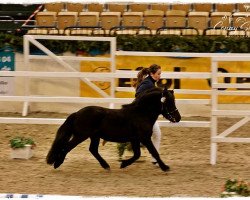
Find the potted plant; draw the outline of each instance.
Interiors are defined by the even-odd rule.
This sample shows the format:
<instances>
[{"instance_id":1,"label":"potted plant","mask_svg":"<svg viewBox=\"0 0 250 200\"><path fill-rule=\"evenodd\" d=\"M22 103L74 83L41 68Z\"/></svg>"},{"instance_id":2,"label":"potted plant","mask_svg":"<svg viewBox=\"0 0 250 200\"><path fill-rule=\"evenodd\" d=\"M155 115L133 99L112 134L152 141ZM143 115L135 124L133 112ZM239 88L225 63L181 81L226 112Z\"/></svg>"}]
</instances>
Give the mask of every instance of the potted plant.
<instances>
[{"instance_id":1,"label":"potted plant","mask_svg":"<svg viewBox=\"0 0 250 200\"><path fill-rule=\"evenodd\" d=\"M223 191L220 196L223 197L249 197L250 195L250 183L247 182L242 180L232 179L228 179L230 180L227 180L223 188Z\"/></svg>"},{"instance_id":2,"label":"potted plant","mask_svg":"<svg viewBox=\"0 0 250 200\"><path fill-rule=\"evenodd\" d=\"M14 158L27 159L31 158L33 155L33 150L35 146L35 142L31 138L19 137L14 137L16 138L12 138L9 142L10 142L11 152L11 158L14 159Z\"/></svg>"}]
</instances>

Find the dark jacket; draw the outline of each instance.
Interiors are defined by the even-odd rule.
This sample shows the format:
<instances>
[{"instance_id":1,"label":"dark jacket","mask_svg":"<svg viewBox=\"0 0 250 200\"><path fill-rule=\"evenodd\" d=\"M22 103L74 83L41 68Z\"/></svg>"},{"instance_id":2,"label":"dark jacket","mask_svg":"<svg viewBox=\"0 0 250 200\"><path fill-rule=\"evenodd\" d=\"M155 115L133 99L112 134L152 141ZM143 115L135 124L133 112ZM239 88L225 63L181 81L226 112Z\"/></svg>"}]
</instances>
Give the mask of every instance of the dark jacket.
<instances>
[{"instance_id":1,"label":"dark jacket","mask_svg":"<svg viewBox=\"0 0 250 200\"><path fill-rule=\"evenodd\" d=\"M142 92L148 89L150 89L154 87L156 87L155 84L156 81L149 75L149 76L144 79L138 86L136 89L136 92L135 97L136 97Z\"/></svg>"}]
</instances>

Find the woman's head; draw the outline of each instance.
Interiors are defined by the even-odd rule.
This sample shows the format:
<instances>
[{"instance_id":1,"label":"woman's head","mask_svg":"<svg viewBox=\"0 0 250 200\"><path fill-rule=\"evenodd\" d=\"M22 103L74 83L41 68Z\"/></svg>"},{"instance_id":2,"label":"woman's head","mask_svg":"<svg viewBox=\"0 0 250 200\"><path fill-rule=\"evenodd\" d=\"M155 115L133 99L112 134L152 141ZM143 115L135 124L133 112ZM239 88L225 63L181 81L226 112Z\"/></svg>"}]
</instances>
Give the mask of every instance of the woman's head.
<instances>
[{"instance_id":1,"label":"woman's head","mask_svg":"<svg viewBox=\"0 0 250 200\"><path fill-rule=\"evenodd\" d=\"M161 68L160 66L156 64L152 64L148 69L149 70L149 74L156 82L160 80L161 76Z\"/></svg>"},{"instance_id":2,"label":"woman's head","mask_svg":"<svg viewBox=\"0 0 250 200\"><path fill-rule=\"evenodd\" d=\"M137 79L134 83L133 86L136 87L149 75L156 81L159 81L161 73L161 67L159 65L153 64L148 68L140 67L136 68L140 70L137 75Z\"/></svg>"}]
</instances>

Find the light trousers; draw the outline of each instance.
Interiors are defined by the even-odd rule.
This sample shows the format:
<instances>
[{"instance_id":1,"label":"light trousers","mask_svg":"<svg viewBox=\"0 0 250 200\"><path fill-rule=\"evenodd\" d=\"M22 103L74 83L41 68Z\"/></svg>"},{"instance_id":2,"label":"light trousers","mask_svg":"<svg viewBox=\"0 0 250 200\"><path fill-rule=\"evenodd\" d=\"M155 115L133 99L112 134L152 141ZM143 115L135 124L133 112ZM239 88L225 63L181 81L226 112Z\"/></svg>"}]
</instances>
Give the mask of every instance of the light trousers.
<instances>
[{"instance_id":1,"label":"light trousers","mask_svg":"<svg viewBox=\"0 0 250 200\"><path fill-rule=\"evenodd\" d=\"M158 152L159 154L161 139L161 132L160 127L157 121L156 121L153 127L152 140L152 142L154 146ZM156 162L155 158L152 157L151 161L154 162Z\"/></svg>"}]
</instances>

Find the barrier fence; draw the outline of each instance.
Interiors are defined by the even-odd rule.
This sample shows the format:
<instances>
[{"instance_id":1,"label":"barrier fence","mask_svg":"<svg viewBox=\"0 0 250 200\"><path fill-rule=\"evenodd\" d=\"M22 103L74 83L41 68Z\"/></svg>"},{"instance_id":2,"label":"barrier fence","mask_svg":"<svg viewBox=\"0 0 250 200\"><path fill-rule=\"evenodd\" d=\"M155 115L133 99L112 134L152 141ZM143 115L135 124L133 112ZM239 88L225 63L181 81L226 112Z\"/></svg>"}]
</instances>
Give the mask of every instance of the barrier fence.
<instances>
[{"instance_id":1,"label":"barrier fence","mask_svg":"<svg viewBox=\"0 0 250 200\"><path fill-rule=\"evenodd\" d=\"M223 77L241 77L250 78L250 73L222 73L218 72L218 62L223 61L250 61L250 54L238 54L230 53L226 54L210 53L184 53L162 52L136 52L116 51L116 41L114 37L56 36L24 35L24 58L25 66L27 66L26 71L0 71L0 76L26 77L25 82L25 96L0 96L0 101L15 102L24 102L22 115L26 116L28 113L29 102L53 102L76 103L97 103L99 104L108 103L110 108L114 108L114 104L123 104L131 102L133 98L114 98L115 91L133 91L133 88L116 87L115 82L115 78L136 78L137 72L130 71L116 70L115 56L142 56L191 57L202 57L211 58L211 72L162 72L162 78L187 79L211 79L211 90L197 90L181 89L175 90L175 93L184 94L205 94L210 95L210 99L176 99L177 105L183 104L188 105L192 104L211 105L211 121L182 121L176 124L163 120L159 120L160 126L170 127L204 127L211 128L211 151L210 164L216 164L217 152L217 143L222 142L241 142L250 143L250 137L246 138L226 137L241 126L249 122L250 118L250 111L230 110L219 110L218 105L218 95L241 95L250 96L250 84L246 83L219 83L218 78ZM100 94L104 98L52 96L35 96L30 93L30 83L29 78L44 78L52 78L77 78L84 82L94 90ZM48 40L72 40L95 41L110 41L110 58L96 57L57 56L38 41L39 39ZM67 60L107 61L110 62L110 72L95 73L91 72L80 72L75 70L74 67L67 63ZM7 117L0 117L0 123L31 124L62 124L65 119L49 118ZM68 70L67 72L51 72L31 71L30 64L30 60L37 60L52 59ZM229 116L243 116L244 118L237 123L220 134L218 134L218 117ZM109 95L103 91L91 81L109 81L111 86L111 91ZM32 43L47 54L45 55L30 55L30 44ZM218 90L221 88L243 88L247 90L231 91Z\"/></svg>"}]
</instances>

